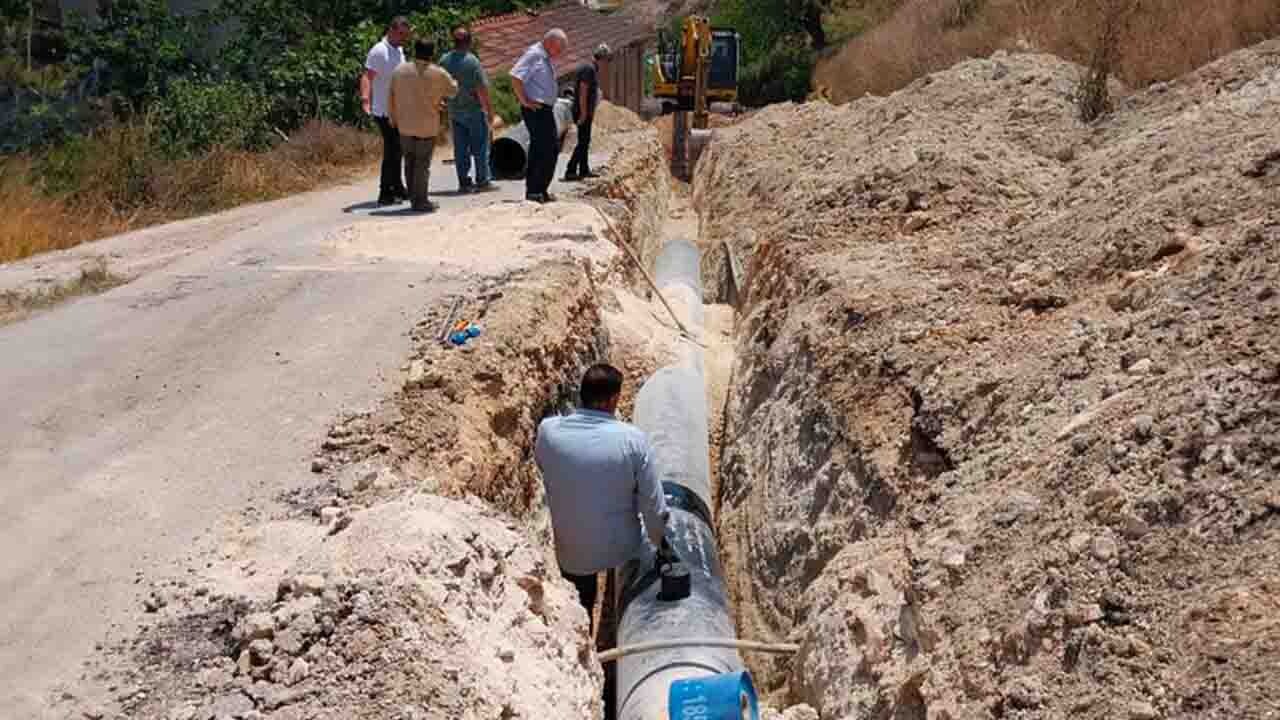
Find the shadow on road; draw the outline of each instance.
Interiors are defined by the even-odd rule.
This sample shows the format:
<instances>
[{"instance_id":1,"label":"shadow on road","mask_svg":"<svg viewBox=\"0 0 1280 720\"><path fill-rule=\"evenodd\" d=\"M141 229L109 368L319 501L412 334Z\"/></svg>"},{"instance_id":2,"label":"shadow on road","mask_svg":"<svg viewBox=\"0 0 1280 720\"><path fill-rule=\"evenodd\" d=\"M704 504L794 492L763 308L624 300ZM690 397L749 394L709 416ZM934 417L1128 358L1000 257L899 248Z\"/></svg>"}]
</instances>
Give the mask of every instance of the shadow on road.
<instances>
[{"instance_id":1,"label":"shadow on road","mask_svg":"<svg viewBox=\"0 0 1280 720\"><path fill-rule=\"evenodd\" d=\"M379 206L376 201L371 200L346 206L342 211L348 214L359 211L377 209Z\"/></svg>"},{"instance_id":2,"label":"shadow on road","mask_svg":"<svg viewBox=\"0 0 1280 720\"><path fill-rule=\"evenodd\" d=\"M381 210L368 213L369 217L416 217L425 215L431 213L428 211L420 211L407 207L391 210Z\"/></svg>"}]
</instances>

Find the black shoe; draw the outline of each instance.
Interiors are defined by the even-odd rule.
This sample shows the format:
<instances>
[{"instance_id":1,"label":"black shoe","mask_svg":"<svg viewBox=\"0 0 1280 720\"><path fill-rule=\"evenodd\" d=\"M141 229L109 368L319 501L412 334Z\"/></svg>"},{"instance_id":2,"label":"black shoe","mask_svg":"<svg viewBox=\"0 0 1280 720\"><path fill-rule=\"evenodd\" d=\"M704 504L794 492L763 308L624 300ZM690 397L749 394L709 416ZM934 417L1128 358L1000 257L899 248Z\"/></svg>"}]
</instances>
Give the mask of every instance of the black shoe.
<instances>
[{"instance_id":1,"label":"black shoe","mask_svg":"<svg viewBox=\"0 0 1280 720\"><path fill-rule=\"evenodd\" d=\"M555 197L549 193L541 193L539 194L530 194L526 195L526 200L542 204L550 203L555 201Z\"/></svg>"},{"instance_id":2,"label":"black shoe","mask_svg":"<svg viewBox=\"0 0 1280 720\"><path fill-rule=\"evenodd\" d=\"M404 187L400 187L393 191L392 195L396 198L401 201L406 201L410 199L410 195L408 190Z\"/></svg>"},{"instance_id":3,"label":"black shoe","mask_svg":"<svg viewBox=\"0 0 1280 720\"><path fill-rule=\"evenodd\" d=\"M459 182L459 192L466 193L474 192L476 188L472 181L469 179L464 179Z\"/></svg>"},{"instance_id":4,"label":"black shoe","mask_svg":"<svg viewBox=\"0 0 1280 720\"><path fill-rule=\"evenodd\" d=\"M475 184L473 187L473 192L484 192L496 189L496 187L492 181L484 181L486 182Z\"/></svg>"},{"instance_id":5,"label":"black shoe","mask_svg":"<svg viewBox=\"0 0 1280 720\"><path fill-rule=\"evenodd\" d=\"M584 176L573 173L567 173L562 177L562 182L576 182L580 180Z\"/></svg>"},{"instance_id":6,"label":"black shoe","mask_svg":"<svg viewBox=\"0 0 1280 720\"><path fill-rule=\"evenodd\" d=\"M423 205L412 206L412 211L423 213L432 213L438 210L439 208L438 204L428 201Z\"/></svg>"},{"instance_id":7,"label":"black shoe","mask_svg":"<svg viewBox=\"0 0 1280 720\"><path fill-rule=\"evenodd\" d=\"M378 197L377 202L377 206L384 207L397 204L401 202L401 199L391 194L383 194Z\"/></svg>"},{"instance_id":8,"label":"black shoe","mask_svg":"<svg viewBox=\"0 0 1280 720\"><path fill-rule=\"evenodd\" d=\"M583 172L580 177L583 179L592 179L601 177L602 176L592 171Z\"/></svg>"}]
</instances>

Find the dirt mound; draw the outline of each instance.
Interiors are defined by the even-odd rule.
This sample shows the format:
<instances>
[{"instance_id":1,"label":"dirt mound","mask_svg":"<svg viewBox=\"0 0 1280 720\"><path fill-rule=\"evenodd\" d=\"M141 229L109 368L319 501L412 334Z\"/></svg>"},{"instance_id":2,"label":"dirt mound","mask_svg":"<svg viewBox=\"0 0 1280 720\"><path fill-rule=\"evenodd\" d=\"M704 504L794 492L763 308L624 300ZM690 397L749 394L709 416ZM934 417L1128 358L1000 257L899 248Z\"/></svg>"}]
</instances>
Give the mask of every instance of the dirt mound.
<instances>
[{"instance_id":1,"label":"dirt mound","mask_svg":"<svg viewBox=\"0 0 1280 720\"><path fill-rule=\"evenodd\" d=\"M255 602L192 590L168 593L166 619L154 625L130 646L118 649L125 662L109 664L103 678L115 682L118 709L125 717L207 719L263 717L429 718L596 717L601 711L599 667L593 660L585 615L572 592L519 530L479 503L419 496L356 512L350 528L308 552L280 582L275 600Z\"/></svg>"},{"instance_id":2,"label":"dirt mound","mask_svg":"<svg viewBox=\"0 0 1280 720\"><path fill-rule=\"evenodd\" d=\"M1191 3L1180 0L1148 0L1141 2L1043 0L1032 3L1015 0L883 0L868 7L867 1L836 9L835 25L851 22L865 29L842 46L824 54L813 74L814 86L826 89L837 103L861 97L864 93L885 94L900 89L923 74L945 68L963 59L988 55L998 49L1032 49L1087 63L1109 27L1116 37L1115 70L1126 84L1137 88L1179 76L1225 54L1280 33L1280 6L1271 0L1222 0L1212 3Z\"/></svg>"},{"instance_id":3,"label":"dirt mound","mask_svg":"<svg viewBox=\"0 0 1280 720\"><path fill-rule=\"evenodd\" d=\"M598 105L593 123L593 131L604 133L637 131L645 129L647 125L636 113L629 109L612 103L603 99Z\"/></svg>"},{"instance_id":4,"label":"dirt mound","mask_svg":"<svg viewBox=\"0 0 1280 720\"><path fill-rule=\"evenodd\" d=\"M392 718L399 720L599 717L602 676L575 592L556 570L540 481L530 455L537 421L571 403L582 371L592 362L607 359L628 371L624 412L642 377L665 360L678 335L662 324L654 305L635 293L627 260L600 231L601 216L584 203L568 201L547 209L513 208L507 223L490 224L477 263L425 236L477 230L465 214L446 225L399 224L400 236L381 226L337 234L334 250L372 256L406 253L434 262L457 261L457 299L428 309L409 333L414 345L400 390L369 410L354 413L333 424L310 463L315 485L287 496L284 508L251 508L232 522L221 545L192 558L186 576L156 582L138 604L146 628L126 644L106 646L75 687L62 688L56 702L68 717L210 719ZM641 248L654 244L655 218L666 217L669 193L651 129L634 151L619 157L596 199L624 236ZM436 338L449 316L478 324L483 332L460 347L444 347Z\"/></svg>"},{"instance_id":5,"label":"dirt mound","mask_svg":"<svg viewBox=\"0 0 1280 720\"><path fill-rule=\"evenodd\" d=\"M1280 653L1275 556L1280 549L1280 335L1280 143L1273 126L1280 109L1280 41L1234 54L1183 79L1131 97L1103 124L1078 123L1071 94L1080 69L1047 56L997 54L918 80L898 94L845 105L772 106L722 135L704 157L694 184L706 246L731 242L748 271L718 499L742 636L797 639L803 650L793 661L755 661L759 681L785 704L808 703L825 718L1118 717L1265 717L1279 709L1270 685ZM707 277L724 275L713 257Z\"/></svg>"}]
</instances>

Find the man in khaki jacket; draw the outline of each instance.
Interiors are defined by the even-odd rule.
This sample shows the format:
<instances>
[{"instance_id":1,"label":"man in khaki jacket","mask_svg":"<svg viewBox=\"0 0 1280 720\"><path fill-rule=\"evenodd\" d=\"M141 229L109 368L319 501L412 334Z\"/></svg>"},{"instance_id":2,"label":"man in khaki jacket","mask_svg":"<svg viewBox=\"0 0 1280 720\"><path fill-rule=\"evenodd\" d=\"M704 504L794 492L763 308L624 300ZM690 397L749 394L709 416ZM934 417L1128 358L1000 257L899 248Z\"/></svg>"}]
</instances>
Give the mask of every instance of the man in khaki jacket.
<instances>
[{"instance_id":1,"label":"man in khaki jacket","mask_svg":"<svg viewBox=\"0 0 1280 720\"><path fill-rule=\"evenodd\" d=\"M421 212L432 212L438 207L428 199L428 185L435 140L440 131L440 119L442 102L456 94L458 86L448 72L433 62L435 55L435 43L429 40L418 40L415 44L415 62L402 64L392 74L389 100L389 114L391 123L399 130L404 158L406 180L412 208Z\"/></svg>"}]
</instances>

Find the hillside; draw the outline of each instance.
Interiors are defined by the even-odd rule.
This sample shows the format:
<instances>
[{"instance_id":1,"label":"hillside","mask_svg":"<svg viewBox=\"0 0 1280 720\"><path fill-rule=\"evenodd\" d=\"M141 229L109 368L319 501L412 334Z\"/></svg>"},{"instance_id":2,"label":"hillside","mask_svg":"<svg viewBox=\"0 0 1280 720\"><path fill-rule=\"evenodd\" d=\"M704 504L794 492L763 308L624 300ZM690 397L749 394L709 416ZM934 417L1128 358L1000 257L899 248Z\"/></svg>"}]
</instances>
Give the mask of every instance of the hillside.
<instances>
[{"instance_id":1,"label":"hillside","mask_svg":"<svg viewBox=\"0 0 1280 720\"><path fill-rule=\"evenodd\" d=\"M704 248L732 245L747 273L720 474L720 518L743 636L801 642L796 660L756 663L757 680L780 702L808 702L825 718L1267 718L1280 710L1273 684L1280 649L1275 558L1280 549L1280 340L1274 331L1280 312L1280 41L1270 41L1129 98L1097 126L1077 120L1072 95L1080 68L1048 55L1000 53L921 78L896 94L848 103L773 106L720 133L694 178ZM716 252L706 266L708 279L724 274Z\"/></svg>"},{"instance_id":2,"label":"hillside","mask_svg":"<svg viewBox=\"0 0 1280 720\"><path fill-rule=\"evenodd\" d=\"M827 88L835 101L842 102L868 94L884 94L898 90L924 74L943 69L967 58L985 56L1001 48L1046 52L1084 64L1093 57L1106 30L1114 28L1116 41L1114 62L1117 75L1128 86L1138 88L1177 77L1227 53L1280 34L1280 4L1268 0L1052 0L1036 3L1010 0L849 0L833 4L825 23L835 34L858 33L842 47L821 59L814 75L815 86Z\"/></svg>"}]
</instances>

